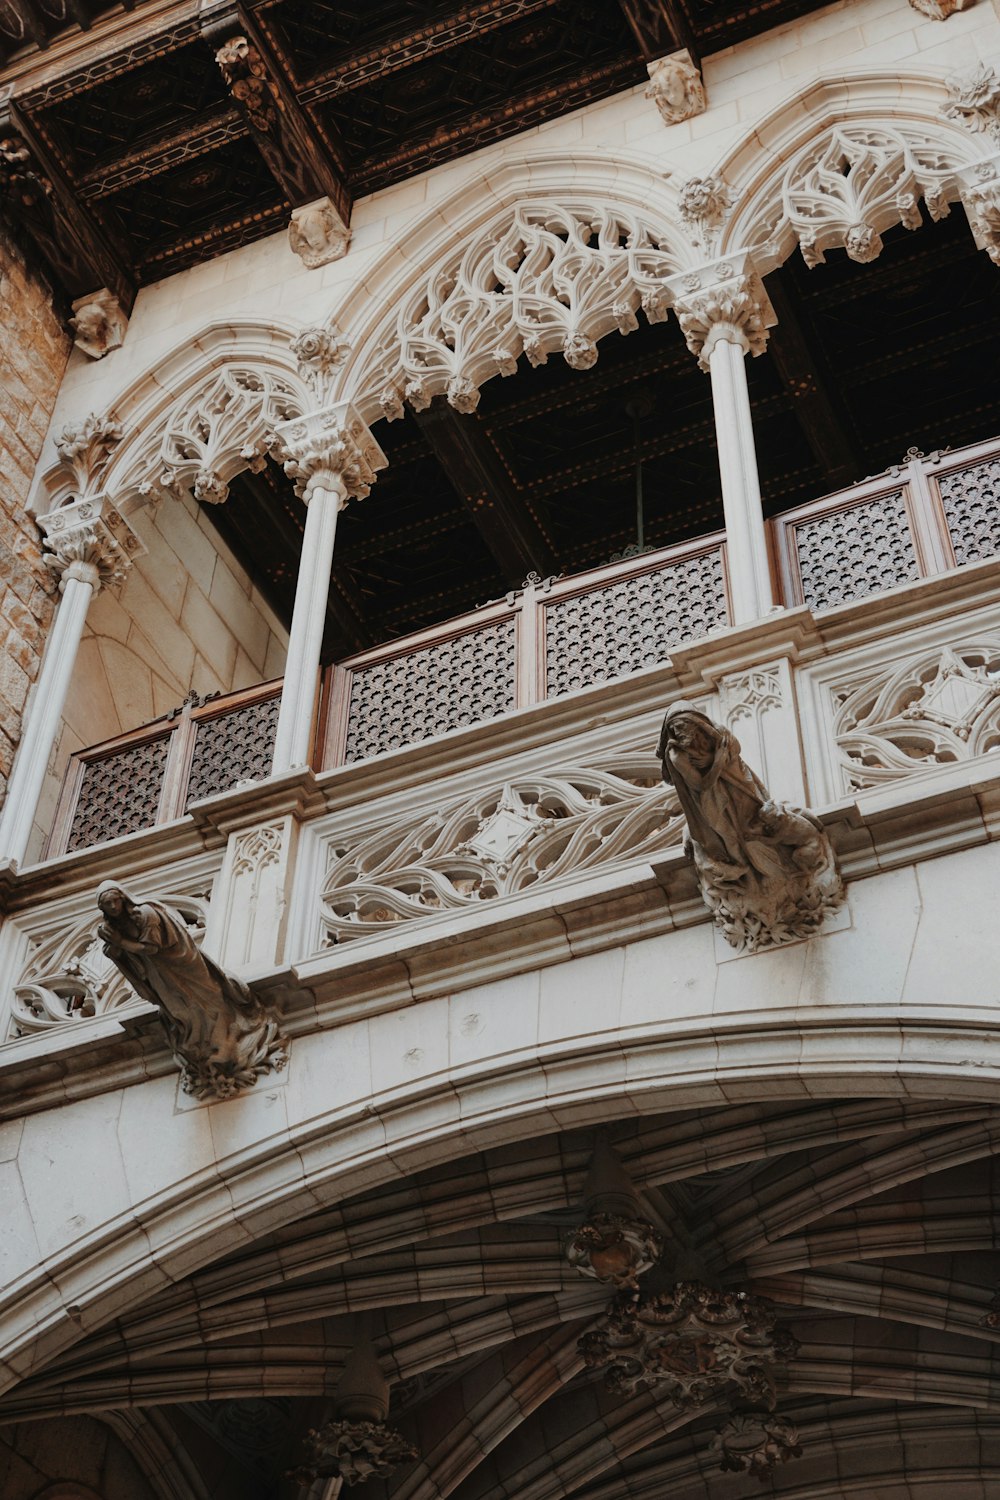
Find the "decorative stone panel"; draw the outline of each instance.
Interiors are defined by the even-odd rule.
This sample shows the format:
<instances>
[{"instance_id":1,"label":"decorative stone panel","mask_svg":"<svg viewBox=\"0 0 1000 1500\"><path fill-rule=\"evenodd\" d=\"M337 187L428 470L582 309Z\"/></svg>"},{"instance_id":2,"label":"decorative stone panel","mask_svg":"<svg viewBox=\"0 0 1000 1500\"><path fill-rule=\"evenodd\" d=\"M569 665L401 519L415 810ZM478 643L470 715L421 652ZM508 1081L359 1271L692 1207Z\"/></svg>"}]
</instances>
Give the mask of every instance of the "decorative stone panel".
<instances>
[{"instance_id":1,"label":"decorative stone panel","mask_svg":"<svg viewBox=\"0 0 1000 1500\"><path fill-rule=\"evenodd\" d=\"M358 669L352 675L345 762L356 761L474 723L484 722L516 707L515 652L515 623L512 617L483 629L451 638L410 653Z\"/></svg>"},{"instance_id":2,"label":"decorative stone panel","mask_svg":"<svg viewBox=\"0 0 1000 1500\"><path fill-rule=\"evenodd\" d=\"M920 572L902 490L848 508L797 523L793 531L804 603L815 609L826 609L918 578Z\"/></svg>"},{"instance_id":3,"label":"decorative stone panel","mask_svg":"<svg viewBox=\"0 0 1000 1500\"><path fill-rule=\"evenodd\" d=\"M971 562L997 555L1000 550L1000 458L992 459L942 475L938 481L941 498L957 564L961 566Z\"/></svg>"},{"instance_id":4,"label":"decorative stone panel","mask_svg":"<svg viewBox=\"0 0 1000 1500\"><path fill-rule=\"evenodd\" d=\"M617 678L665 660L673 648L682 642L693 640L729 623L721 548L672 564L656 572L644 573L549 604L545 611L546 696L553 697L600 682Z\"/></svg>"}]
</instances>

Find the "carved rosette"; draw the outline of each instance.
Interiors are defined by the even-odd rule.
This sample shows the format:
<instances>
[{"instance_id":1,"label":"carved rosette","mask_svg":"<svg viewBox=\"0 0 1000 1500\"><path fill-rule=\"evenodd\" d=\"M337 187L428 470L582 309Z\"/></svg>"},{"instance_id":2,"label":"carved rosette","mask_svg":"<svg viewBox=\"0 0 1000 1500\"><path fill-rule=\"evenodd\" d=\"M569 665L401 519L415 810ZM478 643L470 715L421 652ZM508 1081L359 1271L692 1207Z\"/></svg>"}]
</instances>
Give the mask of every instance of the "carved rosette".
<instances>
[{"instance_id":1,"label":"carved rosette","mask_svg":"<svg viewBox=\"0 0 1000 1500\"><path fill-rule=\"evenodd\" d=\"M694 243L706 254L710 253L725 220L726 214L733 200L731 189L721 178L714 176L703 178L693 178L685 182L680 191L678 206L680 215Z\"/></svg>"},{"instance_id":2,"label":"carved rosette","mask_svg":"<svg viewBox=\"0 0 1000 1500\"><path fill-rule=\"evenodd\" d=\"M636 1289L638 1277L656 1262L662 1252L663 1239L650 1222L612 1213L592 1213L584 1224L568 1238L566 1252L568 1263L582 1274L622 1289Z\"/></svg>"},{"instance_id":3,"label":"carved rosette","mask_svg":"<svg viewBox=\"0 0 1000 1500\"><path fill-rule=\"evenodd\" d=\"M711 1446L720 1459L720 1468L723 1472L748 1473L764 1483L769 1481L777 1467L801 1456L802 1451L797 1430L787 1419L767 1412L734 1413L716 1433Z\"/></svg>"},{"instance_id":4,"label":"carved rosette","mask_svg":"<svg viewBox=\"0 0 1000 1500\"><path fill-rule=\"evenodd\" d=\"M666 57L647 63L650 81L645 91L645 97L654 101L665 124L680 123L705 111L707 107L707 97L701 74L687 50L683 49Z\"/></svg>"},{"instance_id":5,"label":"carved rosette","mask_svg":"<svg viewBox=\"0 0 1000 1500\"><path fill-rule=\"evenodd\" d=\"M319 268L343 257L347 252L351 239L351 232L330 198L325 196L292 210L289 228L289 242L291 250L300 258L307 269Z\"/></svg>"},{"instance_id":6,"label":"carved rosette","mask_svg":"<svg viewBox=\"0 0 1000 1500\"><path fill-rule=\"evenodd\" d=\"M77 578L96 587L115 587L123 582L133 559L147 550L107 497L98 495L71 503L37 519L43 534L44 562L59 579L61 589L70 578Z\"/></svg>"},{"instance_id":7,"label":"carved rosette","mask_svg":"<svg viewBox=\"0 0 1000 1500\"><path fill-rule=\"evenodd\" d=\"M318 1430L309 1430L306 1444L307 1456L301 1472L306 1478L340 1477L346 1485L353 1486L373 1478L386 1479L401 1465L413 1462L418 1456L417 1451L398 1431L382 1421L345 1419L331 1420Z\"/></svg>"},{"instance_id":8,"label":"carved rosette","mask_svg":"<svg viewBox=\"0 0 1000 1500\"><path fill-rule=\"evenodd\" d=\"M663 1391L680 1410L694 1409L717 1397L727 1386L734 1385L743 1399L772 1410L775 1400L773 1363L791 1358L798 1345L788 1330L777 1323L774 1307L763 1299L738 1291L720 1291L692 1282L676 1284L673 1290L639 1302L625 1292L617 1297L599 1324L580 1339L578 1348L588 1367L603 1369L607 1390L625 1396L653 1387Z\"/></svg>"},{"instance_id":9,"label":"carved rosette","mask_svg":"<svg viewBox=\"0 0 1000 1500\"><path fill-rule=\"evenodd\" d=\"M122 345L128 325L128 319L114 294L107 288L102 289L73 301L73 315L69 320L69 326L74 335L74 344L91 359L98 360Z\"/></svg>"},{"instance_id":10,"label":"carved rosette","mask_svg":"<svg viewBox=\"0 0 1000 1500\"><path fill-rule=\"evenodd\" d=\"M986 133L1000 145L1000 79L992 67L980 61L971 71L954 74L947 82L949 98L941 113L975 133Z\"/></svg>"},{"instance_id":11,"label":"carved rosette","mask_svg":"<svg viewBox=\"0 0 1000 1500\"><path fill-rule=\"evenodd\" d=\"M342 402L280 425L276 430L277 449L287 475L295 482L296 493L307 502L318 488L339 491L345 504L348 498L362 498L368 495L378 473L387 463L385 456L355 408L349 402Z\"/></svg>"},{"instance_id":12,"label":"carved rosette","mask_svg":"<svg viewBox=\"0 0 1000 1500\"><path fill-rule=\"evenodd\" d=\"M708 372L711 352L718 341L733 342L756 357L765 351L769 330L777 320L760 279L746 255L738 255L671 279L668 284L674 298L674 309L689 349L698 359L700 368Z\"/></svg>"},{"instance_id":13,"label":"carved rosette","mask_svg":"<svg viewBox=\"0 0 1000 1500\"><path fill-rule=\"evenodd\" d=\"M291 351L296 358L298 374L313 391L318 401L325 403L329 396L338 370L343 366L350 347L336 326L307 328L301 331L292 342Z\"/></svg>"}]
</instances>

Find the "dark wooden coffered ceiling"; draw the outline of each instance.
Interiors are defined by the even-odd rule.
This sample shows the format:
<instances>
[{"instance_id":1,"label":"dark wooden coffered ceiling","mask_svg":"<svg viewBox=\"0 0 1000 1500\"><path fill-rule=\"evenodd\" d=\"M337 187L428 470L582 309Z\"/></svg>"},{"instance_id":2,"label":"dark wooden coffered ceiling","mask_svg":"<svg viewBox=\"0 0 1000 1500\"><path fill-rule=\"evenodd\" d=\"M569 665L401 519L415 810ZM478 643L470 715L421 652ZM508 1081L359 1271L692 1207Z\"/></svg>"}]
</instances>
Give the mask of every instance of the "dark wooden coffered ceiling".
<instances>
[{"instance_id":1,"label":"dark wooden coffered ceiling","mask_svg":"<svg viewBox=\"0 0 1000 1500\"><path fill-rule=\"evenodd\" d=\"M646 80L646 60L686 46L699 57L816 8L818 0L486 0L458 5L452 0L363 0L342 4L318 0L221 0L216 4L129 0L132 19L93 0L0 0L0 57L12 90L0 116L0 194L7 216L20 221L67 294L76 297L109 285L128 310L138 286L285 227L292 207L328 194L349 218L352 200ZM214 56L220 45L240 34L254 47L275 109L273 126L254 119L227 86Z\"/></svg>"}]
</instances>

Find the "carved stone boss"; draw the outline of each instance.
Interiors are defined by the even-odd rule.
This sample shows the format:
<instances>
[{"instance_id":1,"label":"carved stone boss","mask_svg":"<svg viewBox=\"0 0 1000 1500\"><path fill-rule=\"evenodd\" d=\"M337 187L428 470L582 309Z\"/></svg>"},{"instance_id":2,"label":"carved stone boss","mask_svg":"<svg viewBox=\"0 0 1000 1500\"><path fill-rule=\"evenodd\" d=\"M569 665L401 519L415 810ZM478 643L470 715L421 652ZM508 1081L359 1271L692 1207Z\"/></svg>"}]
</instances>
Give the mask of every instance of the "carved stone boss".
<instances>
[{"instance_id":1,"label":"carved stone boss","mask_svg":"<svg viewBox=\"0 0 1000 1500\"><path fill-rule=\"evenodd\" d=\"M727 942L739 951L753 952L812 935L843 901L843 887L829 838L810 812L772 799L763 784L742 759L737 738L691 704L680 699L667 710L658 749L665 780L674 785L688 824L687 848L693 858L703 896Z\"/></svg>"},{"instance_id":2,"label":"carved stone boss","mask_svg":"<svg viewBox=\"0 0 1000 1500\"><path fill-rule=\"evenodd\" d=\"M321 1427L310 1431L306 1440L307 1460L295 1476L307 1482L317 1478L339 1478L349 1487L372 1478L383 1479L391 1475L398 1466L416 1460L417 1452L398 1431L388 1425L389 1387L370 1340L363 1336L355 1345L345 1364L334 1395L334 1416Z\"/></svg>"},{"instance_id":3,"label":"carved stone boss","mask_svg":"<svg viewBox=\"0 0 1000 1500\"><path fill-rule=\"evenodd\" d=\"M287 1061L287 1043L276 1018L241 981L228 974L201 952L182 914L159 902L137 902L117 882L105 881L98 890L98 904L103 920L98 930L106 954L138 994L156 1007L183 1075L183 1090L201 1100L224 1100L254 1085L261 1074L282 1069Z\"/></svg>"},{"instance_id":4,"label":"carved stone boss","mask_svg":"<svg viewBox=\"0 0 1000 1500\"><path fill-rule=\"evenodd\" d=\"M583 1275L638 1293L638 1276L655 1265L663 1250L663 1240L658 1231L642 1214L634 1185L606 1140L602 1138L598 1143L591 1162L585 1189L586 1212L584 1223L569 1236L566 1247L567 1261Z\"/></svg>"}]
</instances>

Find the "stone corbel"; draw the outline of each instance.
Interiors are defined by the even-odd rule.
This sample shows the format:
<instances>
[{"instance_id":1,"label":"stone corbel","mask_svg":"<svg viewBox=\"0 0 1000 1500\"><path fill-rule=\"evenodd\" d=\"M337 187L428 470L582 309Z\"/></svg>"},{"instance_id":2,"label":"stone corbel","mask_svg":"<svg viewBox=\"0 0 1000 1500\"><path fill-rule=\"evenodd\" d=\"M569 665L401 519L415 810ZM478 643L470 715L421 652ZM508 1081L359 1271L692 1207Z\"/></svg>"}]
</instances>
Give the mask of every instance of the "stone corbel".
<instances>
[{"instance_id":1,"label":"stone corbel","mask_svg":"<svg viewBox=\"0 0 1000 1500\"><path fill-rule=\"evenodd\" d=\"M342 504L351 498L362 498L368 495L379 471L386 467L387 459L355 407L345 401L278 425L275 433L277 449L287 475L294 481L297 494L308 503L314 492L320 489L333 490L341 494Z\"/></svg>"},{"instance_id":2,"label":"stone corbel","mask_svg":"<svg viewBox=\"0 0 1000 1500\"><path fill-rule=\"evenodd\" d=\"M105 287L72 302L73 315L69 320L69 326L74 336L74 345L91 359L98 360L122 345L128 326L128 320L117 299L109 289Z\"/></svg>"},{"instance_id":3,"label":"stone corbel","mask_svg":"<svg viewBox=\"0 0 1000 1500\"><path fill-rule=\"evenodd\" d=\"M307 269L317 269L345 256L351 242L351 232L331 199L325 196L292 210L289 228L289 242L291 250L300 258Z\"/></svg>"},{"instance_id":4,"label":"stone corbel","mask_svg":"<svg viewBox=\"0 0 1000 1500\"><path fill-rule=\"evenodd\" d=\"M977 247L985 251L996 265L1000 265L1000 153L960 170L956 175L961 197Z\"/></svg>"},{"instance_id":5,"label":"stone corbel","mask_svg":"<svg viewBox=\"0 0 1000 1500\"><path fill-rule=\"evenodd\" d=\"M650 81L645 91L645 97L654 101L665 124L669 125L680 123L705 111L707 107L707 95L700 70L687 48L647 63Z\"/></svg>"},{"instance_id":6,"label":"stone corbel","mask_svg":"<svg viewBox=\"0 0 1000 1500\"><path fill-rule=\"evenodd\" d=\"M973 0L909 0L911 7L920 14L935 20L946 20L953 14L966 8Z\"/></svg>"},{"instance_id":7,"label":"stone corbel","mask_svg":"<svg viewBox=\"0 0 1000 1500\"><path fill-rule=\"evenodd\" d=\"M62 590L70 578L77 577L97 588L103 587L113 588L122 583L134 558L143 554L147 550L107 495L93 495L73 502L36 519L43 534L44 561L56 576Z\"/></svg>"},{"instance_id":8,"label":"stone corbel","mask_svg":"<svg viewBox=\"0 0 1000 1500\"><path fill-rule=\"evenodd\" d=\"M707 372L712 349L720 339L736 344L756 357L765 351L768 331L778 320L747 252L738 252L731 256L710 262L692 271L681 273L668 279L667 286L672 295L674 308L689 349L698 359L700 367Z\"/></svg>"}]
</instances>

